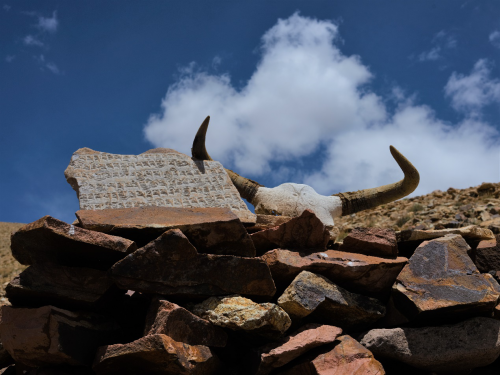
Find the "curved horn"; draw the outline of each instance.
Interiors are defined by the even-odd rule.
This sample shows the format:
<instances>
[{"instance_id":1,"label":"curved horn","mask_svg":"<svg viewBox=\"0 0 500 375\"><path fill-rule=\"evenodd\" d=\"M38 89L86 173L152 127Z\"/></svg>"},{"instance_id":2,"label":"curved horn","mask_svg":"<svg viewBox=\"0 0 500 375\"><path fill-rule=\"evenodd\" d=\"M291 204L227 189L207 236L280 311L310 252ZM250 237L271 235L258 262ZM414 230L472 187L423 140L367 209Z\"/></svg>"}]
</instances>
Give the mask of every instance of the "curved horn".
<instances>
[{"instance_id":1,"label":"curved horn","mask_svg":"<svg viewBox=\"0 0 500 375\"><path fill-rule=\"evenodd\" d=\"M233 183L242 197L252 204L252 202L259 187L264 186L252 180L243 177L228 169L225 169ZM193 142L192 150L192 157L199 160L213 160L208 153L205 146L206 134L211 116L207 116L206 118L200 126Z\"/></svg>"},{"instance_id":2,"label":"curved horn","mask_svg":"<svg viewBox=\"0 0 500 375\"><path fill-rule=\"evenodd\" d=\"M412 193L418 185L420 177L416 168L394 147L390 145L390 152L404 173L404 179L392 184L385 185L380 187L351 192L340 193L334 195L339 196L342 202L342 216L354 213L394 201Z\"/></svg>"}]
</instances>

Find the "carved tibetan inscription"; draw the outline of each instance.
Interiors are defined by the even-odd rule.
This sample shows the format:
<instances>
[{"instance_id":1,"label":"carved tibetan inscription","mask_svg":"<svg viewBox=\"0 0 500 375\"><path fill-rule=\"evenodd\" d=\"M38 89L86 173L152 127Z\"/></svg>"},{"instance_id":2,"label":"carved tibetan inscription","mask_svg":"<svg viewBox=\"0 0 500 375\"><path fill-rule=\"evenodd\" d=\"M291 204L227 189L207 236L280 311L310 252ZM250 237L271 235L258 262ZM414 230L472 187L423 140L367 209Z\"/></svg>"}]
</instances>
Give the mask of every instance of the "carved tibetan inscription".
<instances>
[{"instance_id":1,"label":"carved tibetan inscription","mask_svg":"<svg viewBox=\"0 0 500 375\"><path fill-rule=\"evenodd\" d=\"M244 222L255 223L255 215L250 212L221 164L215 161L194 161L186 155L171 149L160 148L151 150L139 155L122 155L99 152L83 147L75 152L65 173L66 179L77 193L81 210L93 210L150 206L173 207L224 207L229 208Z\"/></svg>"}]
</instances>

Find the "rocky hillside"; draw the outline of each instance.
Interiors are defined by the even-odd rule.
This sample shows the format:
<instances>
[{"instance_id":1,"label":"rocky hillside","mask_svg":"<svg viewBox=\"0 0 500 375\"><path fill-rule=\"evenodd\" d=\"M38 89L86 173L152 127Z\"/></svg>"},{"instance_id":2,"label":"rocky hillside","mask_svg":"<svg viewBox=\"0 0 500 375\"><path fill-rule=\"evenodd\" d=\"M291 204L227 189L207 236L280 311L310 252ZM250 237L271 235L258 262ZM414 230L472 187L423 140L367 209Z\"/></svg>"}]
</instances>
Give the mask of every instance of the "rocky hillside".
<instances>
[{"instance_id":1,"label":"rocky hillside","mask_svg":"<svg viewBox=\"0 0 500 375\"><path fill-rule=\"evenodd\" d=\"M450 188L445 192L438 190L425 195L404 199L334 220L339 232L337 240L342 240L354 227L380 227L393 229L397 231L408 229L433 229L456 228L472 225L488 228L496 234L500 233L500 183L483 183L482 185L465 189L458 189Z\"/></svg>"}]
</instances>

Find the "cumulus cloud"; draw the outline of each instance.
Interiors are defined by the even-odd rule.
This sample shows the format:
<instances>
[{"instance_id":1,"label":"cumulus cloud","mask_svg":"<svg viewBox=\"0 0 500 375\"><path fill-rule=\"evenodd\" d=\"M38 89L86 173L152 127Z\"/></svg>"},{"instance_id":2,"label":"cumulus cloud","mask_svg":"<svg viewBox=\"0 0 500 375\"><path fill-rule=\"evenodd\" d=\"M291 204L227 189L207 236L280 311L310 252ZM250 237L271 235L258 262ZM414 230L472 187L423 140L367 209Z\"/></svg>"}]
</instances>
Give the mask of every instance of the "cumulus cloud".
<instances>
[{"instance_id":1,"label":"cumulus cloud","mask_svg":"<svg viewBox=\"0 0 500 375\"><path fill-rule=\"evenodd\" d=\"M498 30L494 30L489 36L489 40L493 46L497 47L495 48L500 48L500 33Z\"/></svg>"},{"instance_id":2,"label":"cumulus cloud","mask_svg":"<svg viewBox=\"0 0 500 375\"><path fill-rule=\"evenodd\" d=\"M38 22L37 27L41 30L46 32L53 33L57 31L58 26L59 22L57 18L57 14L55 10L50 18L48 17L38 16Z\"/></svg>"},{"instance_id":3,"label":"cumulus cloud","mask_svg":"<svg viewBox=\"0 0 500 375\"><path fill-rule=\"evenodd\" d=\"M36 46L41 47L45 44L32 35L28 35L23 38L23 42L25 45L32 46Z\"/></svg>"},{"instance_id":4,"label":"cumulus cloud","mask_svg":"<svg viewBox=\"0 0 500 375\"><path fill-rule=\"evenodd\" d=\"M451 100L451 104L455 110L476 116L480 115L482 108L490 104L500 100L500 80L491 78L491 72L490 63L484 59L477 61L469 75L465 75L454 72L448 81L445 87L445 93Z\"/></svg>"},{"instance_id":5,"label":"cumulus cloud","mask_svg":"<svg viewBox=\"0 0 500 375\"><path fill-rule=\"evenodd\" d=\"M427 61L433 61L441 59L444 51L450 49L457 47L457 42L456 38L452 35L444 31L439 31L433 38L431 42L433 46L430 50L422 52L418 57L418 61L422 62Z\"/></svg>"},{"instance_id":6,"label":"cumulus cloud","mask_svg":"<svg viewBox=\"0 0 500 375\"><path fill-rule=\"evenodd\" d=\"M374 76L358 56L347 56L338 48L339 32L336 23L301 16L297 13L286 19L281 19L263 35L261 43L261 58L253 74L243 87L235 87L229 74L214 74L198 69L194 63L184 69L176 82L168 90L162 101L160 113L151 115L144 129L146 138L157 147L170 147L188 154L198 127L206 115L213 115L207 138L207 149L213 158L244 175L271 184L287 182L307 183L323 194L367 188L394 182L402 178L402 173L390 154L389 145L394 145L420 170L421 184L415 194L422 194L437 189L468 187L489 180L498 180L498 158L499 134L493 127L476 119L467 118L457 124L448 124L438 119L430 107L417 104L396 86L388 99L378 95L369 87ZM396 101L399 105L391 114L385 104L386 100ZM304 158L312 162L313 166L304 168Z\"/></svg>"}]
</instances>

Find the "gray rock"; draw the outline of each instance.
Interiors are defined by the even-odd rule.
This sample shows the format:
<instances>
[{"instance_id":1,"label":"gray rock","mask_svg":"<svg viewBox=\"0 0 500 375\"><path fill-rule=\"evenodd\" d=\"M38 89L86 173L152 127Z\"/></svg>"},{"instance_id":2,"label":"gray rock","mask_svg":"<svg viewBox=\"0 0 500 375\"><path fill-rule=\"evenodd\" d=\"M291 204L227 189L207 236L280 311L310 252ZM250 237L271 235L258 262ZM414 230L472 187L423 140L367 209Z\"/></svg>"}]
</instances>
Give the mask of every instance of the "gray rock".
<instances>
[{"instance_id":1,"label":"gray rock","mask_svg":"<svg viewBox=\"0 0 500 375\"><path fill-rule=\"evenodd\" d=\"M381 329L375 329L368 332L364 335L360 342L378 358L387 358L399 361L423 370L431 371L441 374L468 374L475 368L489 365L497 359L500 354L500 322L491 318L477 317L457 324L433 327Z\"/></svg>"}]
</instances>

